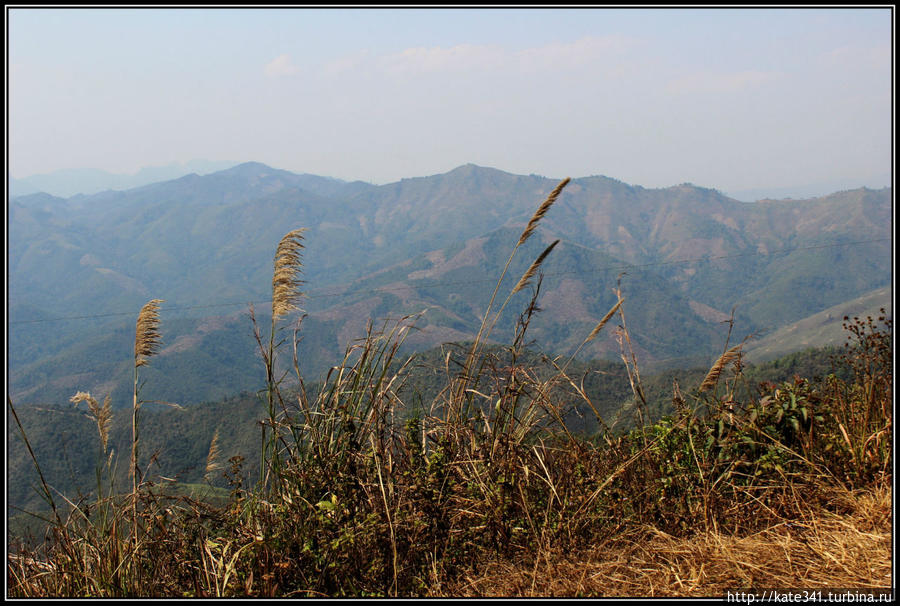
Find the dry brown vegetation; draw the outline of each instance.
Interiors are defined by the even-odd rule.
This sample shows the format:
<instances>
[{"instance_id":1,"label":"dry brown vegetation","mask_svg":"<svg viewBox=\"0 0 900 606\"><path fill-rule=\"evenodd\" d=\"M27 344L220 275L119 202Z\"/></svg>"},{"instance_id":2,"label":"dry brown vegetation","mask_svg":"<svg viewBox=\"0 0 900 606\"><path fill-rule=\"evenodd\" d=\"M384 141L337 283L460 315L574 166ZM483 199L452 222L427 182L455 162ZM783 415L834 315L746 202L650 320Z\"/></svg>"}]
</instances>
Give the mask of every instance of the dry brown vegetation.
<instances>
[{"instance_id":1,"label":"dry brown vegetation","mask_svg":"<svg viewBox=\"0 0 900 606\"><path fill-rule=\"evenodd\" d=\"M882 488L840 495L842 513L833 513L823 508L811 509L806 516L792 522L784 521L747 536L701 532L684 537L675 537L651 527L626 532L613 540L572 553L551 548L533 555L526 561L494 561L485 564L483 569L441 587L437 595L455 595L467 597L536 596L716 597L756 588L783 588L817 590L840 588L892 588L892 494L889 488Z\"/></svg>"},{"instance_id":2,"label":"dry brown vegetation","mask_svg":"<svg viewBox=\"0 0 900 606\"><path fill-rule=\"evenodd\" d=\"M46 542L36 549L14 548L7 566L11 597L592 596L722 596L728 591L758 588L891 587L892 371L891 320L846 318L850 339L841 360L853 370L852 382L831 376L818 385L801 378L779 385L763 385L749 401L736 399L742 376L740 346L727 346L700 386L673 390L671 416L648 422L640 374L625 323L623 296L585 339L585 344L618 319L616 330L634 396L625 411L635 416L637 428L625 434L604 430L594 436L574 436L565 424L566 402L581 401L586 410L597 410L563 360L549 360L556 373L544 378L523 363L527 332L541 288L540 265L554 245L546 249L496 309L499 280L474 342L444 364L445 389L426 407L413 414L399 397L410 362L397 354L415 322L414 316L366 332L319 388L308 390L299 371L301 318L290 331L277 323L300 301L301 231L287 234L276 252L271 332L264 336L253 318L268 384L259 393L268 415L260 425L261 466L255 486L243 486L240 459L230 459L231 500L220 507L154 491L137 472L130 494L103 487L112 461L98 456L96 501L59 506L49 487L42 487L53 511ZM499 316L518 290L531 290L512 341L502 356L484 347ZM543 202L512 250L510 261L567 184L564 180ZM295 377L289 386L276 359L291 353ZM215 439L207 461L210 473L220 464Z\"/></svg>"}]
</instances>

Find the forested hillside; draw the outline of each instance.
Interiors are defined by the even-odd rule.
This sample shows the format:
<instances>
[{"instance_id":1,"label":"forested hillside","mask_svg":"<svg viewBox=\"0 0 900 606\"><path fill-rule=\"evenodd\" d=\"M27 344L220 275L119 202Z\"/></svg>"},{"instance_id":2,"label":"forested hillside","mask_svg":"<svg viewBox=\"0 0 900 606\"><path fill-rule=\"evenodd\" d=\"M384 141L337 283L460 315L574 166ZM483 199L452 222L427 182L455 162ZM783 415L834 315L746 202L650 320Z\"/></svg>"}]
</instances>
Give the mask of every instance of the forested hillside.
<instances>
[{"instance_id":1,"label":"forested hillside","mask_svg":"<svg viewBox=\"0 0 900 606\"><path fill-rule=\"evenodd\" d=\"M535 200L548 193L556 181L467 165L444 174L376 186L278 170L254 162L209 175L193 175L132 189L64 199L41 194L13 198L9 207L9 382L11 396L23 403L58 403L83 387L113 395L117 406L128 391L128 342L135 311L149 298L162 298L166 325L159 371L173 378L163 390L164 397L190 404L256 388L249 306L266 307L272 246L289 229L305 229L302 369L316 376L338 361L346 342L362 336L366 322L422 312L418 331L407 344L416 350L474 337L492 281L502 267L504 242L527 220ZM728 329L722 322L734 313L734 336L768 335L822 311L885 288L890 282L891 190L853 190L811 200L738 202L711 190L687 184L661 189L645 189L602 176L573 179L511 270L522 271L553 239L561 242L546 262L533 335L542 350L563 354L578 346L578 334L606 312L618 284L629 303L633 344L646 365L700 365L717 355ZM586 357L618 358L618 345L608 334L580 352ZM517 314L511 309L499 320L500 335L511 333ZM889 297L878 295L872 306L890 305Z\"/></svg>"}]
</instances>

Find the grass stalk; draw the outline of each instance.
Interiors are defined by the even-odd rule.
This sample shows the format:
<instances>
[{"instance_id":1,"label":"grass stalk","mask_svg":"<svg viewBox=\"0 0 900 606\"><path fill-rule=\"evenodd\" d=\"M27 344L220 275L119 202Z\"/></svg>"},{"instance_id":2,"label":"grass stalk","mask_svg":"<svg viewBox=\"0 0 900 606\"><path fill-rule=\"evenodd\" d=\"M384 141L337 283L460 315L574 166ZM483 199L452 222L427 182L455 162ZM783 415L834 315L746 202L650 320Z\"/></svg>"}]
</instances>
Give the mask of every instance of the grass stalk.
<instances>
[{"instance_id":1,"label":"grass stalk","mask_svg":"<svg viewBox=\"0 0 900 606\"><path fill-rule=\"evenodd\" d=\"M134 549L138 543L138 530L137 499L139 486L141 482L140 471L138 465L139 441L139 413L142 402L139 398L140 387L139 380L139 368L148 364L150 357L156 354L161 343L161 338L159 332L159 305L164 301L157 299L153 299L144 305L140 311L136 325L133 374L132 442L130 468L130 473L132 480L132 534Z\"/></svg>"},{"instance_id":2,"label":"grass stalk","mask_svg":"<svg viewBox=\"0 0 900 606\"><path fill-rule=\"evenodd\" d=\"M470 386L475 387L478 383L472 379L480 373L474 373L474 363L478 357L479 349L492 331L504 308L511 298L511 293L494 316L493 320L489 327L487 323L502 282L519 247L527 241L535 230L538 224L544 217L570 180L567 176L551 192L534 213L514 246L495 286L473 343L463 366L460 379L457 383L452 400L458 402L468 401L466 394ZM460 419L461 410L455 412L457 423Z\"/></svg>"}]
</instances>

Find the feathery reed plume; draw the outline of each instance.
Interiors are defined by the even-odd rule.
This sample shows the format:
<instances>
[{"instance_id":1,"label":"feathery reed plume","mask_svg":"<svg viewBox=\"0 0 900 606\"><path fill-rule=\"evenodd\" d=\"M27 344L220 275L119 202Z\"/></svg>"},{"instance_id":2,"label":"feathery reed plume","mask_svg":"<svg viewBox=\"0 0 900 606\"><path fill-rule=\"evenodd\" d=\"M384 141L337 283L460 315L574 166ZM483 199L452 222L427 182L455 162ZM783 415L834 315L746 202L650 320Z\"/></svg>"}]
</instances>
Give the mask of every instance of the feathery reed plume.
<instances>
[{"instance_id":1,"label":"feathery reed plume","mask_svg":"<svg viewBox=\"0 0 900 606\"><path fill-rule=\"evenodd\" d=\"M107 395L101 408L96 399L88 392L80 391L70 398L70 402L76 405L83 401L87 402L92 417L96 422L100 436L104 454L107 450L108 438L112 415L111 410L111 397Z\"/></svg>"},{"instance_id":2,"label":"feathery reed plume","mask_svg":"<svg viewBox=\"0 0 900 606\"><path fill-rule=\"evenodd\" d=\"M148 364L147 358L157 353L161 340L159 332L159 305L164 300L154 299L144 305L141 310L136 324L135 351L132 422L132 444L129 471L132 481L132 539L135 547L138 543L137 504L137 494L140 483L138 465L139 441L139 412L141 405L139 398L140 386L138 368Z\"/></svg>"},{"instance_id":3,"label":"feathery reed plume","mask_svg":"<svg viewBox=\"0 0 900 606\"><path fill-rule=\"evenodd\" d=\"M273 321L298 308L297 303L304 294L299 290L302 282L299 278L300 271L302 267L301 252L304 247L302 241L305 228L301 228L290 232L284 236L277 247L274 265L273 284L273 299L272 303Z\"/></svg>"},{"instance_id":4,"label":"feathery reed plume","mask_svg":"<svg viewBox=\"0 0 900 606\"><path fill-rule=\"evenodd\" d=\"M148 364L147 357L154 355L162 341L158 331L159 321L159 305L164 300L154 299L144 305L140 312L136 325L135 354L135 368Z\"/></svg>"},{"instance_id":5,"label":"feathery reed plume","mask_svg":"<svg viewBox=\"0 0 900 606\"><path fill-rule=\"evenodd\" d=\"M555 246L559 243L560 239L557 239L545 249L531 265L513 289L511 294L515 294L527 286L530 280L534 275L544 260L549 254Z\"/></svg>"},{"instance_id":6,"label":"feathery reed plume","mask_svg":"<svg viewBox=\"0 0 900 606\"><path fill-rule=\"evenodd\" d=\"M274 478L279 479L280 458L278 447L279 433L276 406L277 401L285 406L278 385L280 381L275 375L275 353L282 342L276 342L276 326L278 319L299 308L297 304L304 294L300 289L303 282L299 279L302 268L303 235L306 229L300 228L288 232L281 240L276 249L272 282L272 315L268 346L264 344L251 309L251 318L254 324L254 332L266 370L266 401L268 408L268 424L272 432L266 442L267 425L261 425L262 432L260 464L260 481L262 487L267 483L265 469L266 465L270 465Z\"/></svg>"},{"instance_id":7,"label":"feathery reed plume","mask_svg":"<svg viewBox=\"0 0 900 606\"><path fill-rule=\"evenodd\" d=\"M571 178L567 177L559 183L535 212L519 239L517 246L523 244L530 236L536 228L537 224L544 216L555 201L563 189L569 182Z\"/></svg>"},{"instance_id":8,"label":"feathery reed plume","mask_svg":"<svg viewBox=\"0 0 900 606\"><path fill-rule=\"evenodd\" d=\"M136 325L134 379L132 428L133 432L132 454L130 468L130 473L134 481L133 486L136 493L137 483L138 412L141 403L138 398L139 387L138 378L138 368L149 363L147 358L157 353L161 341L161 337L158 331L159 325L159 305L164 300L154 299L144 305L141 310Z\"/></svg>"},{"instance_id":9,"label":"feathery reed plume","mask_svg":"<svg viewBox=\"0 0 900 606\"><path fill-rule=\"evenodd\" d=\"M207 458L204 476L208 479L209 474L221 468L221 465L219 461L219 457L220 453L218 445L219 429L217 428L214 433L210 446Z\"/></svg>"},{"instance_id":10,"label":"feathery reed plume","mask_svg":"<svg viewBox=\"0 0 900 606\"><path fill-rule=\"evenodd\" d=\"M624 302L624 298L620 298L617 302L601 320L591 332L585 341L585 343L589 342L595 338Z\"/></svg>"},{"instance_id":11,"label":"feathery reed plume","mask_svg":"<svg viewBox=\"0 0 900 606\"><path fill-rule=\"evenodd\" d=\"M495 314L492 322L488 326L488 320L490 316L501 284L519 247L529 238L536 228L538 222L544 217L563 189L569 183L570 177L562 180L535 212L513 249L507 261L495 286L477 334L462 369L460 377L465 377L456 383L453 401L463 401L470 382L471 373L480 348L485 337L491 333L503 310L511 298L513 293L511 292Z\"/></svg>"},{"instance_id":12,"label":"feathery reed plume","mask_svg":"<svg viewBox=\"0 0 900 606\"><path fill-rule=\"evenodd\" d=\"M588 336L581 344L575 352L561 369L559 369L559 376L564 376L565 371L584 346L596 337L603 328L623 304L625 299L620 297L617 302L601 320L595 327Z\"/></svg>"},{"instance_id":13,"label":"feathery reed plume","mask_svg":"<svg viewBox=\"0 0 900 606\"><path fill-rule=\"evenodd\" d=\"M723 368L728 364L740 356L740 351L743 345L743 342L723 353L714 364L703 381L700 386L699 391L702 392L714 387L717 383L719 377Z\"/></svg>"}]
</instances>

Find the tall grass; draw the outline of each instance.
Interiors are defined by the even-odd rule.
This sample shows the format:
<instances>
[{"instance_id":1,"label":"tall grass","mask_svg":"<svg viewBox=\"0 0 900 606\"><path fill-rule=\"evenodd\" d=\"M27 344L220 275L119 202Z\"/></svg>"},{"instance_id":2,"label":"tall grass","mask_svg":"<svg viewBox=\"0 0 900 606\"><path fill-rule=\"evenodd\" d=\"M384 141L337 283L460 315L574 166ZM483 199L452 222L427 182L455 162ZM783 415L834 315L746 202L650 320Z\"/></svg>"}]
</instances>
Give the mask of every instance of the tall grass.
<instances>
[{"instance_id":1,"label":"tall grass","mask_svg":"<svg viewBox=\"0 0 900 606\"><path fill-rule=\"evenodd\" d=\"M576 376L568 374L572 360L547 359L548 374L526 364L527 336L543 285L539 270L557 242L543 250L495 309L510 262L564 189L566 179L540 205L513 248L483 315L475 341L457 355L449 351L441 369L445 387L433 401L415 410L405 400L405 384L416 359L399 354L418 316L370 325L319 386L308 386L299 372L301 316L287 332L283 324L300 303L302 230L289 232L275 250L271 331L264 337L250 309L266 376L259 482L252 490L237 487L224 508L140 490L136 479L130 495L97 494L106 506L103 522L83 504L72 504L68 518L58 511L49 542L38 552L13 553L7 567L12 596L183 597L445 596L495 593L483 580L518 596L562 591L550 580L577 573L565 565L570 554L591 553L601 572L563 586L574 593L695 595L706 589L746 583L746 567L722 568L719 554L736 552L743 561L776 548L783 528L835 528L820 521L847 503L864 503L861 490L888 499L892 471L890 321L848 322L851 341L841 360L856 371L848 384L831 377L820 385L803 380L761 387L755 396L740 401L736 387L742 377L741 346L727 347L695 388L674 390L671 416L649 420L640 373L625 321L624 293L584 339L578 351L614 322L638 417L633 431L613 434ZM138 362L153 354L158 338L156 317L146 311L142 349L136 343L134 426L131 465L137 477ZM501 313L522 291L531 291L508 346L486 347ZM574 403L598 417L598 436L574 436L565 422ZM801 586L815 574L781 568L768 576L757 568L753 583ZM881 582L884 567L869 575L834 575L834 586L852 587ZM647 585L608 558L630 557L659 585ZM96 418L101 441L107 413L88 394L78 395ZM205 471L216 472L221 455L215 434L210 444ZM506 579L521 579L505 586L492 576L500 562ZM883 532L886 517L878 514L868 536ZM698 568L686 571L684 554L694 554ZM285 365L291 365L296 380L288 385ZM618 586L590 579L619 578ZM659 580L679 578L679 589ZM833 554L846 570L854 564ZM278 362L289 347L291 361Z\"/></svg>"},{"instance_id":2,"label":"tall grass","mask_svg":"<svg viewBox=\"0 0 900 606\"><path fill-rule=\"evenodd\" d=\"M550 246L529 269L512 290L490 320L496 298L504 278L518 250L532 235L540 222L550 209L571 179L565 177L551 192L535 211L513 248L496 284L476 335L462 369L452 382L453 396L452 401L462 407L465 402L464 410L455 408L453 412L457 420L471 413L472 400L467 395L477 388L477 380L483 368L476 369L475 365L479 357L479 352L490 335L499 318L509 302L513 294L521 290L556 243Z\"/></svg>"},{"instance_id":3,"label":"tall grass","mask_svg":"<svg viewBox=\"0 0 900 606\"><path fill-rule=\"evenodd\" d=\"M137 319L134 353L132 428L132 445L129 472L132 482L132 508L133 520L132 527L134 544L137 545L138 539L137 502L138 488L141 482L138 464L139 442L139 413L142 403L139 397L141 386L139 382L139 368L149 364L149 358L156 354L161 343L161 338L159 332L159 306L162 300L154 299L143 306Z\"/></svg>"},{"instance_id":4,"label":"tall grass","mask_svg":"<svg viewBox=\"0 0 900 606\"><path fill-rule=\"evenodd\" d=\"M77 501L60 494L66 508L58 508L43 478L38 461L32 457L54 514L45 542L35 554L27 556L23 550L9 559L8 574L25 595L65 596L86 595L101 597L139 595L145 585L147 568L145 560L155 540L152 523L159 516L159 502L150 495L141 493L145 475L139 464L140 410L145 401L139 397L143 386L139 372L158 351L161 341L159 330L159 299L153 299L143 306L136 321L133 372L132 433L128 473L132 481L130 493L116 493L114 453L109 447L109 431L112 418L111 398L107 394L102 405L90 393L79 391L69 400L76 406L85 401L98 430L99 446L95 467L96 491L93 503L81 497ZM42 571L36 578L29 577L28 567ZM27 437L19 424L19 429L27 445ZM9 405L16 419L15 411L10 400ZM32 555L41 555L46 559L37 559Z\"/></svg>"},{"instance_id":5,"label":"tall grass","mask_svg":"<svg viewBox=\"0 0 900 606\"><path fill-rule=\"evenodd\" d=\"M264 343L251 305L250 312L254 333L265 368L266 378L265 395L268 419L261 425L260 484L263 489L268 489L271 480L278 482L281 477L281 467L282 461L279 443L282 439L279 430L282 424L279 418L280 411L285 409L283 397L279 387L284 377L277 376L278 370L276 355L284 340L279 337L279 320L297 309L297 305L303 297L301 276L302 269L303 235L306 229L296 229L286 234L279 243L276 250L272 283L271 323L268 343Z\"/></svg>"}]
</instances>

